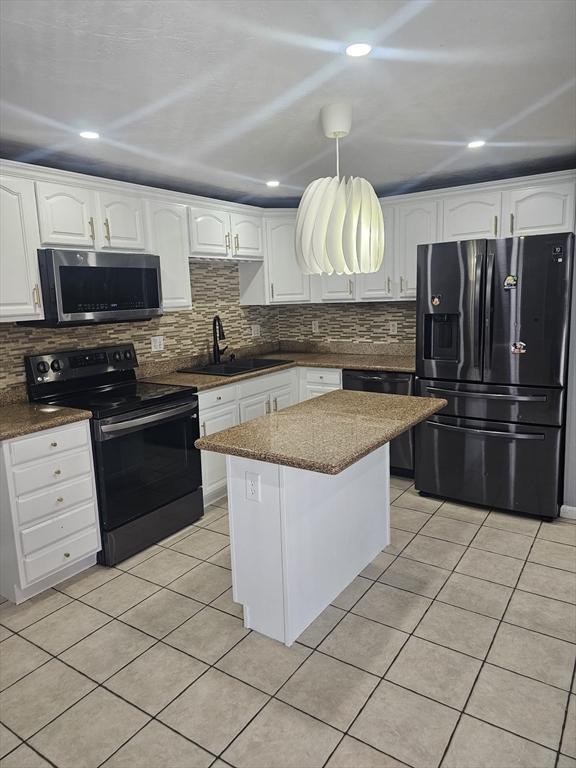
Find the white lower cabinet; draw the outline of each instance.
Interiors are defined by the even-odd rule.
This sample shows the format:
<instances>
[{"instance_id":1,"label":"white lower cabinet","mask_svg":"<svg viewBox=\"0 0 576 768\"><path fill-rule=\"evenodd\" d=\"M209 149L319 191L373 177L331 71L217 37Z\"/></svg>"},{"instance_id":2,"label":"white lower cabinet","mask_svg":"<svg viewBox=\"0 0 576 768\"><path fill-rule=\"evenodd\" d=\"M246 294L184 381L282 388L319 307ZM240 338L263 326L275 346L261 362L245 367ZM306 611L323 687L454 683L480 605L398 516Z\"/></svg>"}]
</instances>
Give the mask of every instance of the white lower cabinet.
<instances>
[{"instance_id":1,"label":"white lower cabinet","mask_svg":"<svg viewBox=\"0 0 576 768\"><path fill-rule=\"evenodd\" d=\"M88 420L5 441L1 444L0 529L0 594L15 603L19 603L72 576L96 562L96 555L101 546L89 422Z\"/></svg>"},{"instance_id":2,"label":"white lower cabinet","mask_svg":"<svg viewBox=\"0 0 576 768\"><path fill-rule=\"evenodd\" d=\"M282 409L298 402L297 368L290 370L263 375L237 383L199 393L200 428L202 437L234 426ZM203 451L201 455L204 505L208 505L227 494L226 459L224 455Z\"/></svg>"},{"instance_id":3,"label":"white lower cabinet","mask_svg":"<svg viewBox=\"0 0 576 768\"><path fill-rule=\"evenodd\" d=\"M331 391L337 390L342 388L342 372L340 369L308 368L303 367L299 369L299 391L300 401L302 401L323 395Z\"/></svg>"}]
</instances>

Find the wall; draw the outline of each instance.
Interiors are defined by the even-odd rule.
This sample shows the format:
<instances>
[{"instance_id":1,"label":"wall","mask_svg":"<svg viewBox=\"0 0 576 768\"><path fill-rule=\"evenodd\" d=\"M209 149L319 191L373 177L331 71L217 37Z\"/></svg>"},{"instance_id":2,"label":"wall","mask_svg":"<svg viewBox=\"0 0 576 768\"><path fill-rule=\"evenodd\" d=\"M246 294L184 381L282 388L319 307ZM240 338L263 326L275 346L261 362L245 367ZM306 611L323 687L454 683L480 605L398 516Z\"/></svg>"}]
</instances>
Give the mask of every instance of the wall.
<instances>
[{"instance_id":1,"label":"wall","mask_svg":"<svg viewBox=\"0 0 576 768\"><path fill-rule=\"evenodd\" d=\"M188 311L171 312L149 321L54 329L19 326L15 324L0 324L0 347L3 351L3 363L0 369L0 389L20 385L25 381L23 355L61 349L92 347L129 341L134 343L142 371L147 372L173 370L182 363L189 364L194 356L210 353L212 344L212 316L220 314L231 350L250 346L256 341L269 348L276 348L278 337L277 309L273 307L240 307L239 302L239 282L237 265L210 262L190 261L193 309ZM150 336L164 335L165 348L163 352L152 353L150 349ZM253 339L251 335L251 325L256 323L261 325L261 338Z\"/></svg>"},{"instance_id":2,"label":"wall","mask_svg":"<svg viewBox=\"0 0 576 768\"><path fill-rule=\"evenodd\" d=\"M368 342L379 346L398 343L415 345L415 302L381 303L327 304L283 306L279 307L279 339L283 346L292 342L313 344L317 348L332 346L337 342L347 342L353 352L353 346ZM312 320L319 320L319 334L312 334ZM392 333L389 326L392 321L397 322L397 331Z\"/></svg>"}]
</instances>

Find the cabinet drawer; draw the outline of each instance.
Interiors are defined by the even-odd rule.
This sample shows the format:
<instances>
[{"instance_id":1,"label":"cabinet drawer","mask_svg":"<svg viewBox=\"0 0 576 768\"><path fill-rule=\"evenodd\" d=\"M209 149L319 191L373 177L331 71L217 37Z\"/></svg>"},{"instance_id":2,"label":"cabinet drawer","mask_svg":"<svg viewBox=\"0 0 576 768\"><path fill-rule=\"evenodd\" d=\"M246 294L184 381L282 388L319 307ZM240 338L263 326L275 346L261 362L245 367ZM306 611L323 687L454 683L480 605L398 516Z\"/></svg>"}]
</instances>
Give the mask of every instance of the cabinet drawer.
<instances>
[{"instance_id":1,"label":"cabinet drawer","mask_svg":"<svg viewBox=\"0 0 576 768\"><path fill-rule=\"evenodd\" d=\"M306 372L306 381L310 383L319 384L327 384L339 387L341 384L341 370L337 369L309 368Z\"/></svg>"},{"instance_id":2,"label":"cabinet drawer","mask_svg":"<svg viewBox=\"0 0 576 768\"><path fill-rule=\"evenodd\" d=\"M35 460L47 458L51 455L74 449L86 445L88 440L88 430L85 423L81 423L72 428L53 430L48 430L33 436L19 439L12 442L10 447L12 464L16 465Z\"/></svg>"},{"instance_id":3,"label":"cabinet drawer","mask_svg":"<svg viewBox=\"0 0 576 768\"><path fill-rule=\"evenodd\" d=\"M270 391L285 386L291 386L294 381L295 369L291 369L280 372L264 375L240 382L238 383L239 398L242 398Z\"/></svg>"},{"instance_id":4,"label":"cabinet drawer","mask_svg":"<svg viewBox=\"0 0 576 768\"><path fill-rule=\"evenodd\" d=\"M15 469L13 472L16 495L20 496L43 488L47 488L76 477L90 473L91 467L90 454L89 450L83 450L73 454L64 456L40 463L25 469Z\"/></svg>"},{"instance_id":5,"label":"cabinet drawer","mask_svg":"<svg viewBox=\"0 0 576 768\"><path fill-rule=\"evenodd\" d=\"M204 411L215 406L227 403L234 402L236 398L236 385L231 385L216 389L198 393L199 407L200 411Z\"/></svg>"},{"instance_id":6,"label":"cabinet drawer","mask_svg":"<svg viewBox=\"0 0 576 768\"><path fill-rule=\"evenodd\" d=\"M92 499L93 493L92 481L90 476L86 476L70 483L62 484L50 489L16 501L17 516L20 523L23 527L40 518L59 513Z\"/></svg>"},{"instance_id":7,"label":"cabinet drawer","mask_svg":"<svg viewBox=\"0 0 576 768\"><path fill-rule=\"evenodd\" d=\"M65 567L77 560L90 554L97 552L99 548L99 541L97 527L92 527L79 535L61 542L55 546L40 551L34 555L24 557L23 562L27 581L31 582L44 577L55 571Z\"/></svg>"},{"instance_id":8,"label":"cabinet drawer","mask_svg":"<svg viewBox=\"0 0 576 768\"><path fill-rule=\"evenodd\" d=\"M88 528L95 526L97 517L95 503L91 502L83 506L69 511L26 529L20 532L23 555L26 555L64 540L73 535Z\"/></svg>"}]
</instances>

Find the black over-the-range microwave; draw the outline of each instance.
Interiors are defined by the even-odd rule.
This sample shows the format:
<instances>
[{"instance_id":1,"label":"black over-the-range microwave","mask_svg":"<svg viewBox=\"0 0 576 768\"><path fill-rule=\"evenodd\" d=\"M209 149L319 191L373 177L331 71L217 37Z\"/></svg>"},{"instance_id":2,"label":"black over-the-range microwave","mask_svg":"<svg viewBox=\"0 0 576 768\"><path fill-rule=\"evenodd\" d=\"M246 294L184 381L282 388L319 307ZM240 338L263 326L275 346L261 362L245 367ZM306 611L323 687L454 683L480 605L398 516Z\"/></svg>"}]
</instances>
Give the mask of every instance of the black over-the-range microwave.
<instances>
[{"instance_id":1,"label":"black over-the-range microwave","mask_svg":"<svg viewBox=\"0 0 576 768\"><path fill-rule=\"evenodd\" d=\"M45 318L41 320L21 323L27 325L39 325L51 327L149 319L163 314L160 263L158 255L68 250L44 249L38 251L41 286Z\"/></svg>"}]
</instances>

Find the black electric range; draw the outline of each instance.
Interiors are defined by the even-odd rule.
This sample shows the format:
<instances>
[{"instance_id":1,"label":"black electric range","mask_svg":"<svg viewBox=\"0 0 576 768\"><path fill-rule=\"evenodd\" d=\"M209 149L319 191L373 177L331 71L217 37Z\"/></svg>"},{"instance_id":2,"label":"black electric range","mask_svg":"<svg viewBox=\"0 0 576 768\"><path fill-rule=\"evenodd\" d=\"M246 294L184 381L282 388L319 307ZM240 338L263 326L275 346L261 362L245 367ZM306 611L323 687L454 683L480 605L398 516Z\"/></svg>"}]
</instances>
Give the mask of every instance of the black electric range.
<instances>
[{"instance_id":1,"label":"black electric range","mask_svg":"<svg viewBox=\"0 0 576 768\"><path fill-rule=\"evenodd\" d=\"M141 382L136 379L137 357L132 343L92 349L62 351L25 357L29 401L92 411L91 428L103 548L98 560L105 565L114 565L196 521L203 513L200 454L193 444L199 436L197 395L194 388Z\"/></svg>"}]
</instances>

